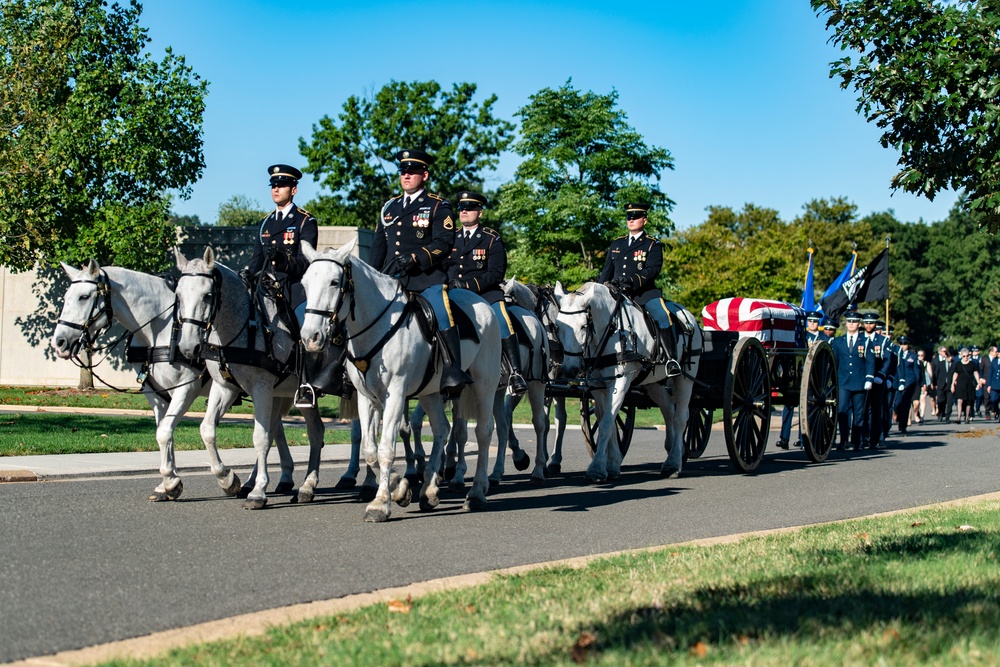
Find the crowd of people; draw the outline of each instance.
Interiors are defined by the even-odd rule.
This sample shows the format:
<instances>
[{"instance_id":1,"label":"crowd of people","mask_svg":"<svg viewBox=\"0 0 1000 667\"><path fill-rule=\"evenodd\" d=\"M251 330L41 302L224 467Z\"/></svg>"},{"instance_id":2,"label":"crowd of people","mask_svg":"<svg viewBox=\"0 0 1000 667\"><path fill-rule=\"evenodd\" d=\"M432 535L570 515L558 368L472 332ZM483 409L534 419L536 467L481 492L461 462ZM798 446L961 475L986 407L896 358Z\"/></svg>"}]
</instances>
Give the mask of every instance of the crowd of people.
<instances>
[{"instance_id":1,"label":"crowd of people","mask_svg":"<svg viewBox=\"0 0 1000 667\"><path fill-rule=\"evenodd\" d=\"M970 423L974 417L1000 421L1000 358L996 346L990 346L986 355L981 356L979 346L961 346L956 356L947 346L940 346L931 360L924 350L912 350L907 335L894 338L892 329L873 312L862 313L852 310L844 315L844 334L836 335L838 323L825 318L818 312L807 313L807 341L810 346L821 340L829 341L834 354L839 383L838 410L839 441L836 449L882 449L894 423L900 434L906 435L910 424L920 425L935 419L939 422ZM791 410L785 409L778 446L788 449L791 426Z\"/></svg>"}]
</instances>

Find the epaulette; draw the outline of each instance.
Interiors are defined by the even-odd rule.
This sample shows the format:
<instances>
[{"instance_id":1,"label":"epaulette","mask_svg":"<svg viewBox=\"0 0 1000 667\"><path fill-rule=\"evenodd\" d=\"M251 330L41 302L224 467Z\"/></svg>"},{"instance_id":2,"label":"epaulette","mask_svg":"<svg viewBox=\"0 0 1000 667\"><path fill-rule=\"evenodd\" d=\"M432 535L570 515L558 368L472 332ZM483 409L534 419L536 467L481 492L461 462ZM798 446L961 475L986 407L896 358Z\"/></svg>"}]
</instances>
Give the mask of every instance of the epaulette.
<instances>
[{"instance_id":1,"label":"epaulette","mask_svg":"<svg viewBox=\"0 0 1000 667\"><path fill-rule=\"evenodd\" d=\"M624 234L626 235L623 235L614 239L615 241L625 239L627 239L629 235L628 234Z\"/></svg>"},{"instance_id":2,"label":"epaulette","mask_svg":"<svg viewBox=\"0 0 1000 667\"><path fill-rule=\"evenodd\" d=\"M441 201L446 201L444 198L438 195L429 193L425 193L425 194L428 198L435 199Z\"/></svg>"},{"instance_id":3,"label":"epaulette","mask_svg":"<svg viewBox=\"0 0 1000 667\"><path fill-rule=\"evenodd\" d=\"M304 209L300 207L297 207L299 211L308 217L315 217L311 213Z\"/></svg>"},{"instance_id":4,"label":"epaulette","mask_svg":"<svg viewBox=\"0 0 1000 667\"><path fill-rule=\"evenodd\" d=\"M491 228L486 227L482 227L482 232L485 234L490 235L496 238L499 238L499 233Z\"/></svg>"}]
</instances>

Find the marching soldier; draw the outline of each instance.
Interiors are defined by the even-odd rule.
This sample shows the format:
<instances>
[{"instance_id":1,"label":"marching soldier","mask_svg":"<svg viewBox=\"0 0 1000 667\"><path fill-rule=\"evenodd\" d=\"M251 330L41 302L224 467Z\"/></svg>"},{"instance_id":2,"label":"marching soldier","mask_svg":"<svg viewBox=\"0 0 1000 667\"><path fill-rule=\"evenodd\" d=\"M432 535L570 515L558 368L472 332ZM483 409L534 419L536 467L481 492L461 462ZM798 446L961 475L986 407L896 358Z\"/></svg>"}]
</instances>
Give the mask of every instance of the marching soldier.
<instances>
[{"instance_id":1,"label":"marching soldier","mask_svg":"<svg viewBox=\"0 0 1000 667\"><path fill-rule=\"evenodd\" d=\"M442 394L453 396L460 392L462 386L473 381L461 366L459 334L454 324L447 292L444 262L454 245L455 232L451 206L448 201L425 190L433 157L424 151L410 149L400 151L393 156L399 165L399 179L403 193L387 201L382 209L369 253L369 264L387 275L399 274L406 290L420 293L432 304L438 324L438 337L445 359L440 386Z\"/></svg>"},{"instance_id":2,"label":"marching soldier","mask_svg":"<svg viewBox=\"0 0 1000 667\"><path fill-rule=\"evenodd\" d=\"M828 318L824 318L822 328L824 334L828 342L832 341L836 334L837 326L836 322Z\"/></svg>"},{"instance_id":3,"label":"marching soldier","mask_svg":"<svg viewBox=\"0 0 1000 667\"><path fill-rule=\"evenodd\" d=\"M446 263L449 289L465 289L480 295L490 304L497 316L501 330L503 354L507 361L510 372L508 387L511 395L520 396L528 390L521 368L518 343L506 307L503 290L500 285L506 273L507 255L503 242L497 231L480 225L480 220L487 198L479 192L462 191L457 206L462 229L456 234L455 244Z\"/></svg>"},{"instance_id":4,"label":"marching soldier","mask_svg":"<svg viewBox=\"0 0 1000 667\"><path fill-rule=\"evenodd\" d=\"M828 341L827 336L820 330L819 326L822 319L821 313L814 311L808 311L806 317L807 326L806 331L806 343L809 348L821 341ZM785 405L782 410L781 425L778 439L776 443L777 447L783 449L789 449L789 442L794 410L794 405ZM796 447L801 446L800 441L795 442Z\"/></svg>"},{"instance_id":5,"label":"marching soldier","mask_svg":"<svg viewBox=\"0 0 1000 667\"><path fill-rule=\"evenodd\" d=\"M647 235L644 230L650 205L643 203L630 203L625 206L628 234L614 240L610 245L605 266L596 280L614 287L631 298L651 315L657 324L661 341L666 351L666 368L668 377L679 375L681 371L680 365L674 357L677 345L677 335L659 289L654 285L662 267L662 245L659 240Z\"/></svg>"},{"instance_id":6,"label":"marching soldier","mask_svg":"<svg viewBox=\"0 0 1000 667\"><path fill-rule=\"evenodd\" d=\"M917 357L909 348L909 338L903 334L898 340L900 349L897 355L898 363L898 391L894 405L897 424L899 433L906 435L914 397L921 383L920 371Z\"/></svg>"},{"instance_id":7,"label":"marching soldier","mask_svg":"<svg viewBox=\"0 0 1000 667\"><path fill-rule=\"evenodd\" d=\"M872 312L866 312L862 318L867 345L870 349L874 357L873 376L873 385L868 393L864 417L866 442L864 446L868 448L876 448L884 445L885 392L886 388L885 384L890 363L891 355L890 341L882 334L876 331L878 320L877 314Z\"/></svg>"},{"instance_id":8,"label":"marching soldier","mask_svg":"<svg viewBox=\"0 0 1000 667\"><path fill-rule=\"evenodd\" d=\"M861 448L862 432L864 421L864 409L868 391L873 387L875 359L873 349L866 341L864 333L859 331L861 316L855 311L849 311L845 316L846 333L833 339L831 345L837 366L839 386L838 393L838 415L840 439L837 449L842 451L847 446L849 434L851 447L856 450Z\"/></svg>"}]
</instances>

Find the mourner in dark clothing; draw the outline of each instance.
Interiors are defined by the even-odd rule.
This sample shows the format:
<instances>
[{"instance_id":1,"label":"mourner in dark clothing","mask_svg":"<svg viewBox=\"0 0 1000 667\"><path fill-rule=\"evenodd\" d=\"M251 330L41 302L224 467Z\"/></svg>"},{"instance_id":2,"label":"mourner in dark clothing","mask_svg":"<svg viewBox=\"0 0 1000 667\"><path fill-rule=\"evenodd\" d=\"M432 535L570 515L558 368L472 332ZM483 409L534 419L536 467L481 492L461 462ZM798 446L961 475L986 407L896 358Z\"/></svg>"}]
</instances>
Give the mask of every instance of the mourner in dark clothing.
<instances>
[{"instance_id":1,"label":"mourner in dark clothing","mask_svg":"<svg viewBox=\"0 0 1000 667\"><path fill-rule=\"evenodd\" d=\"M425 188L433 158L424 151L409 149L400 151L393 156L399 165L399 179L403 193L387 201L382 207L369 254L369 264L388 275L400 275L404 288L412 292L418 292L431 303L437 320L441 345L446 359L440 385L443 394L453 395L473 380L462 368L459 334L454 324L447 292L444 263L454 245L455 229L450 202L440 197L426 192Z\"/></svg>"},{"instance_id":2,"label":"mourner in dark clothing","mask_svg":"<svg viewBox=\"0 0 1000 667\"><path fill-rule=\"evenodd\" d=\"M931 364L932 368L933 386L937 409L938 421L949 421L952 413L952 401L951 382L952 370L955 362L949 350L945 346L938 349L938 355L933 359Z\"/></svg>"},{"instance_id":3,"label":"mourner in dark clothing","mask_svg":"<svg viewBox=\"0 0 1000 667\"><path fill-rule=\"evenodd\" d=\"M506 273L507 253L499 233L490 228L480 225L480 218L488 200L480 192L464 191L459 194L457 206L462 227L456 235L455 244L446 262L449 289L464 289L477 293L490 303L500 324L503 354L511 371L508 384L509 392L516 397L527 391L520 362L519 347L506 306L501 285Z\"/></svg>"},{"instance_id":4,"label":"mourner in dark clothing","mask_svg":"<svg viewBox=\"0 0 1000 667\"><path fill-rule=\"evenodd\" d=\"M979 383L979 373L977 364L971 362L971 351L964 346L959 352L960 360L951 367L951 391L957 401L958 411L958 418L955 423L961 423L964 418L964 423L969 423L975 399L975 390Z\"/></svg>"},{"instance_id":5,"label":"mourner in dark clothing","mask_svg":"<svg viewBox=\"0 0 1000 667\"><path fill-rule=\"evenodd\" d=\"M838 372L838 415L840 439L837 449L842 451L849 443L855 449L861 449L865 400L868 392L873 386L874 353L872 347L866 343L864 333L859 331L860 315L855 311L850 311L845 316L846 333L833 339L831 344Z\"/></svg>"},{"instance_id":6,"label":"mourner in dark clothing","mask_svg":"<svg viewBox=\"0 0 1000 667\"><path fill-rule=\"evenodd\" d=\"M660 338L665 348L667 357L666 368L668 377L679 375L681 371L680 365L675 358L678 336L659 289L654 285L662 267L662 245L659 240L646 234L644 230L650 205L643 203L630 203L625 206L628 234L612 241L608 251L605 266L596 281L612 286L630 298L652 316L658 326ZM639 360L637 356L631 359L626 355L626 360Z\"/></svg>"},{"instance_id":7,"label":"mourner in dark clothing","mask_svg":"<svg viewBox=\"0 0 1000 667\"><path fill-rule=\"evenodd\" d=\"M288 297L295 307L299 325L303 321L305 305L301 291L300 282L310 262L301 254L301 242L306 241L316 248L318 236L317 220L311 214L293 203L293 198L297 192L297 184L302 176L301 171L288 165L278 164L269 167L271 197L276 207L261 223L254 241L253 252L243 275L245 281L252 284L266 266L270 266L278 279L286 279L289 289Z\"/></svg>"},{"instance_id":8,"label":"mourner in dark clothing","mask_svg":"<svg viewBox=\"0 0 1000 667\"><path fill-rule=\"evenodd\" d=\"M989 352L989 369L986 378L987 397L989 406L988 411L993 418L1000 419L1000 356L996 346L991 346Z\"/></svg>"}]
</instances>

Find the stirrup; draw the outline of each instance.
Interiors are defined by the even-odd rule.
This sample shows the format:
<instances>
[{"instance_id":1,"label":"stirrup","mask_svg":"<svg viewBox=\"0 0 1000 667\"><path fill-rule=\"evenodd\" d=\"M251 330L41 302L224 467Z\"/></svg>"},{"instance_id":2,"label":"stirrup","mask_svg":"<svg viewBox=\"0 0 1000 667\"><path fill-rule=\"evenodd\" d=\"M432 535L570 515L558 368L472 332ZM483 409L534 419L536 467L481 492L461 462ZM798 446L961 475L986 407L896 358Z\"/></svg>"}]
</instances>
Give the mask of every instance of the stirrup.
<instances>
[{"instance_id":1,"label":"stirrup","mask_svg":"<svg viewBox=\"0 0 1000 667\"><path fill-rule=\"evenodd\" d=\"M666 377L674 377L678 376L682 374L682 370L680 364L675 360L671 358L668 358L665 364L666 372Z\"/></svg>"},{"instance_id":2,"label":"stirrup","mask_svg":"<svg viewBox=\"0 0 1000 667\"><path fill-rule=\"evenodd\" d=\"M521 396L528 391L527 384L521 375L515 372L511 372L508 381L507 394L513 397Z\"/></svg>"},{"instance_id":3,"label":"stirrup","mask_svg":"<svg viewBox=\"0 0 1000 667\"><path fill-rule=\"evenodd\" d=\"M317 406L316 392L313 386L308 383L301 383L298 388L293 399L295 408L315 409Z\"/></svg>"}]
</instances>

